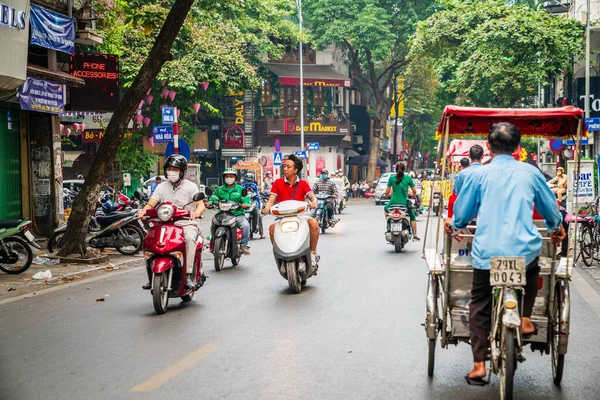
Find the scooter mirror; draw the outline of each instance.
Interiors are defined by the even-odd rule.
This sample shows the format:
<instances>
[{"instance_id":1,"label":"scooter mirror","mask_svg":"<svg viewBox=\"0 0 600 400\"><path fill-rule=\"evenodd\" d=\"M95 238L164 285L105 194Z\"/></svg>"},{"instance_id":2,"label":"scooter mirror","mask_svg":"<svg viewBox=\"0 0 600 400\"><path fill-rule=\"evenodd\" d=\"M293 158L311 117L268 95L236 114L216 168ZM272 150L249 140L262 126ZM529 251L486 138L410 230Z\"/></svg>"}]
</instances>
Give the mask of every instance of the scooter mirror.
<instances>
[{"instance_id":1,"label":"scooter mirror","mask_svg":"<svg viewBox=\"0 0 600 400\"><path fill-rule=\"evenodd\" d=\"M142 196L140 192L136 190L133 195L137 200L142 200Z\"/></svg>"},{"instance_id":2,"label":"scooter mirror","mask_svg":"<svg viewBox=\"0 0 600 400\"><path fill-rule=\"evenodd\" d=\"M206 195L207 196L212 196L213 192L211 188L207 187L206 186L204 191Z\"/></svg>"},{"instance_id":3,"label":"scooter mirror","mask_svg":"<svg viewBox=\"0 0 600 400\"><path fill-rule=\"evenodd\" d=\"M245 197L249 194L248 193L247 189L243 188L245 189L242 189L242 196Z\"/></svg>"},{"instance_id":4,"label":"scooter mirror","mask_svg":"<svg viewBox=\"0 0 600 400\"><path fill-rule=\"evenodd\" d=\"M205 198L205 194L202 192L197 192L193 197L194 202L197 202L203 200Z\"/></svg>"}]
</instances>

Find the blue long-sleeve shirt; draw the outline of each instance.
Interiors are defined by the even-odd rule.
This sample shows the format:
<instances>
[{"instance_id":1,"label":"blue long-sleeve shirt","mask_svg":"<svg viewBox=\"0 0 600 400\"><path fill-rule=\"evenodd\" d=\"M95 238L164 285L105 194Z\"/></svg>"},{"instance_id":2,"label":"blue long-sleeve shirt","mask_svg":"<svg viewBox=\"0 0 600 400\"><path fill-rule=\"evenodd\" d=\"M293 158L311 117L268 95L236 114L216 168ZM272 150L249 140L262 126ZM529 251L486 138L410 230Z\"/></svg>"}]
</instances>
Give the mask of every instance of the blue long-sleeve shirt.
<instances>
[{"instance_id":1,"label":"blue long-sleeve shirt","mask_svg":"<svg viewBox=\"0 0 600 400\"><path fill-rule=\"evenodd\" d=\"M469 167L460 171L455 178L454 183L454 192L458 195L461 188L464 183L465 179L465 177L482 166L482 164L478 162L473 162Z\"/></svg>"},{"instance_id":2,"label":"blue long-sleeve shirt","mask_svg":"<svg viewBox=\"0 0 600 400\"><path fill-rule=\"evenodd\" d=\"M547 185L541 172L533 166L515 160L509 155L500 155L493 158L490 164L482 168L478 168L467 174L454 208L453 226L458 229L464 229L477 215L477 225L472 252L474 269L490 270L490 256L525 256L527 265L540 255L542 246L542 238L533 221L533 205L546 221L546 226L552 231L558 229L562 220L555 197Z\"/></svg>"}]
</instances>

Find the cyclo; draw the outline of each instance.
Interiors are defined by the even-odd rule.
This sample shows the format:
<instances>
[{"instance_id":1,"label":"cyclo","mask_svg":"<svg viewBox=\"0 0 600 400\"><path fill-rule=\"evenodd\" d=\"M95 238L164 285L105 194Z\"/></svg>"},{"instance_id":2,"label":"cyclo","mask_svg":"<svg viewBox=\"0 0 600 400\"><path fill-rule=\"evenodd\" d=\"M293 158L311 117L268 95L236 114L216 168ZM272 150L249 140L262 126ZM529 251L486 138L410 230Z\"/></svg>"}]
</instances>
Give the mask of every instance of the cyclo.
<instances>
[{"instance_id":1,"label":"cyclo","mask_svg":"<svg viewBox=\"0 0 600 400\"><path fill-rule=\"evenodd\" d=\"M491 354L487 381L490 381L492 373L500 375L500 393L502 399L512 399L514 374L518 363L524 361L523 350L527 344L533 350L552 355L552 368L554 384L559 385L563 377L564 359L567 352L570 324L570 294L569 283L576 243L572 238L577 237L577 221L569 230L571 234L567 256L558 261L556 247L550 242L550 235L543 220L534 220L544 241L539 259L540 269L538 291L531 319L538 327L537 333L525 340L520 332L525 281L525 258L516 253L511 257L492 257L490 279L493 292L491 327L489 341ZM438 335L442 349L460 342L470 343L469 320L469 304L471 300L471 285L473 271L471 253L472 243L477 228L475 220L466 229L449 234L444 231L441 213L437 218L437 229L435 233L435 248L427 248L427 231L425 235L423 255L428 267L425 328L428 345L428 374L433 377L435 361L435 351ZM583 126L583 110L571 106L552 109L493 109L447 106L444 111L438 131L439 139L438 154L446 154L449 137L487 135L490 126L497 122L508 122L518 126L522 136L565 137L576 139L576 161L579 153ZM442 174L446 169L446 159L442 163ZM579 161L575 170L579 177ZM428 219L426 231L431 227Z\"/></svg>"}]
</instances>

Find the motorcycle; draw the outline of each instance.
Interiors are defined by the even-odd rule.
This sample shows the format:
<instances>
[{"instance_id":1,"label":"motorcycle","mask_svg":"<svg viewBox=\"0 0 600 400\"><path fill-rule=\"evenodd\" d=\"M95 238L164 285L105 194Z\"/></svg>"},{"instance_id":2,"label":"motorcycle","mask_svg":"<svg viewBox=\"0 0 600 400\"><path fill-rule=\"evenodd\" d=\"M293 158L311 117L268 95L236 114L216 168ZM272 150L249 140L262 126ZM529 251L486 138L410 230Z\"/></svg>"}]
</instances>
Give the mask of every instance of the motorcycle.
<instances>
[{"instance_id":1,"label":"motorcycle","mask_svg":"<svg viewBox=\"0 0 600 400\"><path fill-rule=\"evenodd\" d=\"M316 195L317 201L318 199L317 208L313 211L311 216L318 222L320 228L322 233L325 233L328 228L334 226L329 224L328 215L328 209L327 202L332 200L334 196L324 193L320 193Z\"/></svg>"},{"instance_id":2,"label":"motorcycle","mask_svg":"<svg viewBox=\"0 0 600 400\"><path fill-rule=\"evenodd\" d=\"M394 245L395 251L396 253L400 253L409 240L411 235L410 221L407 212L408 211L406 207L402 205L390 205L386 217L388 230L385 235L386 239L389 243Z\"/></svg>"},{"instance_id":3,"label":"motorcycle","mask_svg":"<svg viewBox=\"0 0 600 400\"><path fill-rule=\"evenodd\" d=\"M408 202L409 208L410 208L414 211L417 216L422 214L423 213L421 203L417 197L411 197L413 198L408 198Z\"/></svg>"},{"instance_id":4,"label":"motorcycle","mask_svg":"<svg viewBox=\"0 0 600 400\"><path fill-rule=\"evenodd\" d=\"M347 207L347 199L348 193L346 188L344 191L342 191L341 199L338 199L338 202L337 213L340 214L342 213L343 209Z\"/></svg>"},{"instance_id":5,"label":"motorcycle","mask_svg":"<svg viewBox=\"0 0 600 400\"><path fill-rule=\"evenodd\" d=\"M225 259L230 258L233 266L238 265L242 254L240 243L241 243L242 231L237 228L236 216L230 211L241 209L241 204L227 200L220 200L216 207L221 211L213 217L211 231L214 232L210 242L210 249L214 256L214 267L217 272L221 271L224 266ZM247 194L246 188L241 192L244 198ZM207 189L207 195L211 196L210 189Z\"/></svg>"},{"instance_id":6,"label":"motorcycle","mask_svg":"<svg viewBox=\"0 0 600 400\"><path fill-rule=\"evenodd\" d=\"M147 217L151 219L152 225L146 237L143 241L144 253L147 269L151 284L151 292L153 299L153 305L157 314L164 314L167 310L169 299L179 297L184 303L192 300L196 291L205 283L206 277L202 269L202 252L204 244L204 240L200 234L198 238L194 259L194 270L192 276L193 288L186 288L186 277L185 273L186 257L191 256L186 253L186 248L183 227L174 225L176 221L190 218L190 211L176 206L170 202L165 202L156 207L146 210ZM193 197L193 202L204 200L204 193L200 192Z\"/></svg>"},{"instance_id":7,"label":"motorcycle","mask_svg":"<svg viewBox=\"0 0 600 400\"><path fill-rule=\"evenodd\" d=\"M318 264L312 265L310 251L310 235L308 222L304 219L298 217L298 214L305 212L308 205L304 202L292 200L288 200L274 205L271 209L271 213L279 218L275 223L273 242L273 252L278 269L282 277L287 280L290 288L296 294L300 293L308 278L316 274L318 268Z\"/></svg>"},{"instance_id":8,"label":"motorcycle","mask_svg":"<svg viewBox=\"0 0 600 400\"><path fill-rule=\"evenodd\" d=\"M441 193L435 192L433 194L432 209L436 216L439 216L440 210L442 206L442 204L441 206L442 200Z\"/></svg>"},{"instance_id":9,"label":"motorcycle","mask_svg":"<svg viewBox=\"0 0 600 400\"><path fill-rule=\"evenodd\" d=\"M251 203L250 207L245 210L245 215L250 227L249 239L253 239L254 233L259 233L262 237L263 231L259 232L259 221L255 219L260 217L261 204L258 195L252 192L249 195L251 199Z\"/></svg>"},{"instance_id":10,"label":"motorcycle","mask_svg":"<svg viewBox=\"0 0 600 400\"><path fill-rule=\"evenodd\" d=\"M25 272L31 265L34 257L30 245L41 250L41 247L36 243L33 235L31 234L30 229L32 222L26 218L22 220L8 220L0 221L0 270L10 274L17 274Z\"/></svg>"},{"instance_id":11,"label":"motorcycle","mask_svg":"<svg viewBox=\"0 0 600 400\"><path fill-rule=\"evenodd\" d=\"M108 215L99 215L91 217L87 235L85 240L87 245L91 247L103 250L105 248L114 248L120 253L124 255L133 255L138 253L142 248L142 242L145 234L140 225L136 210L122 212L114 212ZM62 246L62 241L68 224L63 224L56 229L48 245L48 249L50 253L59 251Z\"/></svg>"}]
</instances>

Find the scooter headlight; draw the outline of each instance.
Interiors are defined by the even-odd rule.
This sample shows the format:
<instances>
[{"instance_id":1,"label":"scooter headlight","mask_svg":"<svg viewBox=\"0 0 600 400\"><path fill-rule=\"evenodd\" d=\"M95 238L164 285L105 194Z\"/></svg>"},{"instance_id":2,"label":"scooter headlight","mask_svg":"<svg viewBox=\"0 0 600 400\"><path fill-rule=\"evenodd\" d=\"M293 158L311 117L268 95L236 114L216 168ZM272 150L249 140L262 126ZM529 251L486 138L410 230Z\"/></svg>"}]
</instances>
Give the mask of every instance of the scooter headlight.
<instances>
[{"instance_id":1,"label":"scooter headlight","mask_svg":"<svg viewBox=\"0 0 600 400\"><path fill-rule=\"evenodd\" d=\"M160 220L164 222L167 221L171 219L175 211L173 206L171 205L166 204L158 207L157 211L157 215Z\"/></svg>"},{"instance_id":2,"label":"scooter headlight","mask_svg":"<svg viewBox=\"0 0 600 400\"><path fill-rule=\"evenodd\" d=\"M299 223L296 221L288 221L281 224L281 228L282 232L287 233L294 232L298 231L299 227Z\"/></svg>"}]
</instances>

